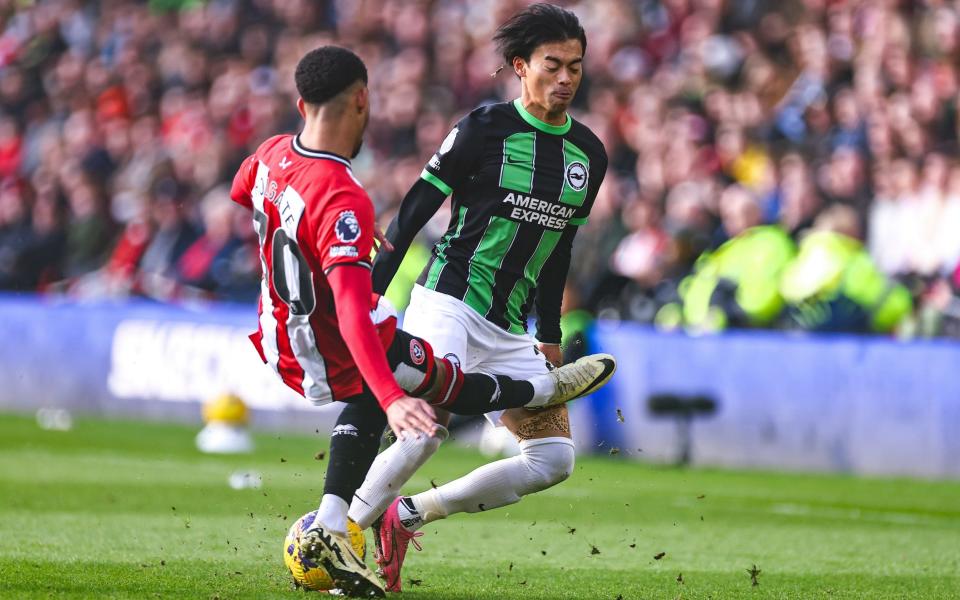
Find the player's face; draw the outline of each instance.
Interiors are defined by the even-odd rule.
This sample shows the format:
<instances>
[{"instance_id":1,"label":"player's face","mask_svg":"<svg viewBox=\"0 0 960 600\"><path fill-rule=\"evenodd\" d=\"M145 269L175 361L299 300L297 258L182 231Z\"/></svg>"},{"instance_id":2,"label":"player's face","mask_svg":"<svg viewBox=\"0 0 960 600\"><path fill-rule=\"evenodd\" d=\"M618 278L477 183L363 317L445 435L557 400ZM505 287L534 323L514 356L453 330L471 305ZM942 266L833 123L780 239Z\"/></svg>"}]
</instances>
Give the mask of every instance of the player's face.
<instances>
[{"instance_id":1,"label":"player's face","mask_svg":"<svg viewBox=\"0 0 960 600\"><path fill-rule=\"evenodd\" d=\"M520 73L527 92L531 100L542 107L550 114L563 113L573 100L582 79L583 50L578 39L542 44L535 49L528 62L518 58L514 65Z\"/></svg>"}]
</instances>

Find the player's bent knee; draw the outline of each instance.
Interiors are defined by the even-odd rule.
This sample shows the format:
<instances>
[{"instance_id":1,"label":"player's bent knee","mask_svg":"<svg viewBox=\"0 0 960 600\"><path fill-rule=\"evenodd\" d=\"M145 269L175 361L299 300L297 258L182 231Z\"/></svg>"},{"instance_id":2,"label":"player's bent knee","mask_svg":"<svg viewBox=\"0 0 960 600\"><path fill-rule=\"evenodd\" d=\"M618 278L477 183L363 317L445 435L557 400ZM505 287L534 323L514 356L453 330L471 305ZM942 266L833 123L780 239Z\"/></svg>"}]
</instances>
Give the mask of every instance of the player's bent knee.
<instances>
[{"instance_id":1,"label":"player's bent knee","mask_svg":"<svg viewBox=\"0 0 960 600\"><path fill-rule=\"evenodd\" d=\"M571 439L560 437L552 437L533 440L525 440L520 443L523 458L527 464L530 476L527 483L529 489L524 491L525 494L543 490L558 484L565 480L572 474L575 464L575 448Z\"/></svg>"},{"instance_id":2,"label":"player's bent knee","mask_svg":"<svg viewBox=\"0 0 960 600\"><path fill-rule=\"evenodd\" d=\"M387 351L387 357L393 371L394 377L401 389L413 396L421 396L427 389L434 378L435 366L435 359L432 348L427 341L397 329L393 341Z\"/></svg>"}]
</instances>

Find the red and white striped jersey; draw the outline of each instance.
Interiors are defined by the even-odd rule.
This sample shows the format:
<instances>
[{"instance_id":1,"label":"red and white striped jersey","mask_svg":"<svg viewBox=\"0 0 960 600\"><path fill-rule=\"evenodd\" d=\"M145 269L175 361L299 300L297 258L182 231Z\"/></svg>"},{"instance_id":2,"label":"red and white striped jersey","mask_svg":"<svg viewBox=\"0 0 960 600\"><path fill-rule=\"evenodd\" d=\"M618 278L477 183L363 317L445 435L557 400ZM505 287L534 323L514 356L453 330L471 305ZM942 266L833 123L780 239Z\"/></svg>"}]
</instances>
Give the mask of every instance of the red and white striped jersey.
<instances>
[{"instance_id":1,"label":"red and white striped jersey","mask_svg":"<svg viewBox=\"0 0 960 600\"><path fill-rule=\"evenodd\" d=\"M261 287L259 329L251 338L265 362L273 368L287 385L317 404L347 398L362 392L362 379L339 330L334 300L326 275L335 265L356 264L369 268L373 245L374 209L371 200L351 172L349 160L338 155L304 149L294 135L280 135L268 139L242 165L234 179L230 197L252 210L254 226L259 238L263 277ZM376 326L384 348L393 340L396 318L389 318ZM378 304L373 297L370 309Z\"/></svg>"}]
</instances>

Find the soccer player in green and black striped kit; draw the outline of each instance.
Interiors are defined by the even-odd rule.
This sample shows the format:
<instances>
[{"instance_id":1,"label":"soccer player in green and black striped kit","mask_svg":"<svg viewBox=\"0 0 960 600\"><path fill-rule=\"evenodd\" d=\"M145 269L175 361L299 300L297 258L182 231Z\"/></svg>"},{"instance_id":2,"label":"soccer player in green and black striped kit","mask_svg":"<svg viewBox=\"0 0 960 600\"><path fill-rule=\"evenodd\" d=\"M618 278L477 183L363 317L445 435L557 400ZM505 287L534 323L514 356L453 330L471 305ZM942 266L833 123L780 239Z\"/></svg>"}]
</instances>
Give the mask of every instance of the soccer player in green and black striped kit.
<instances>
[{"instance_id":1,"label":"soccer player in green and black striped kit","mask_svg":"<svg viewBox=\"0 0 960 600\"><path fill-rule=\"evenodd\" d=\"M466 370L513 375L544 371L561 362L560 308L575 234L586 221L608 165L600 139L566 113L581 81L586 35L572 11L537 3L516 15L499 28L495 38L506 65L521 81L520 98L476 109L456 124L404 199L398 215L386 234L395 250L379 253L374 266L374 290L384 292L412 240L449 194L452 198L452 219L413 292L403 328L428 340L439 356L455 357ZM350 517L365 528L386 509L380 530L380 561L389 590L399 590L402 559L414 531L427 522L459 512L480 512L516 502L523 496L553 486L570 476L575 462L566 407L536 411L517 409L487 414L496 425L506 426L520 441L521 455L488 464L457 480L415 496L394 499L397 490L437 448L442 436L400 441L378 457L351 505ZM536 340L527 333L527 316L534 309L537 317Z\"/></svg>"}]
</instances>

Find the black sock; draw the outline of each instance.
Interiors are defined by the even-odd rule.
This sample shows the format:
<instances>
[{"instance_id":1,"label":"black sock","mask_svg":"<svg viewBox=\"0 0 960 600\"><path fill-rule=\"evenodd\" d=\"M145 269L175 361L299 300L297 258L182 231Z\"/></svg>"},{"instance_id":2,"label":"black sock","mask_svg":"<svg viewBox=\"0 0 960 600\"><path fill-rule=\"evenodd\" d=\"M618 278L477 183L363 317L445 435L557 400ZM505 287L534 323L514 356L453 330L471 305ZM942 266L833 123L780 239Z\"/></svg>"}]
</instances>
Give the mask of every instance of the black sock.
<instances>
[{"instance_id":1,"label":"black sock","mask_svg":"<svg viewBox=\"0 0 960 600\"><path fill-rule=\"evenodd\" d=\"M476 373L462 374L463 380L458 389L454 389L449 400L442 407L452 413L463 415L481 415L489 412L514 408L522 407L533 399L534 391L533 385L527 381L516 380L509 377L500 375L494 376Z\"/></svg>"},{"instance_id":2,"label":"black sock","mask_svg":"<svg viewBox=\"0 0 960 600\"><path fill-rule=\"evenodd\" d=\"M331 439L324 490L324 494L334 494L350 504L356 491L362 484L370 467L378 452L382 434L387 424L386 416L371 393L365 393L362 397L346 405L338 418Z\"/></svg>"}]
</instances>

